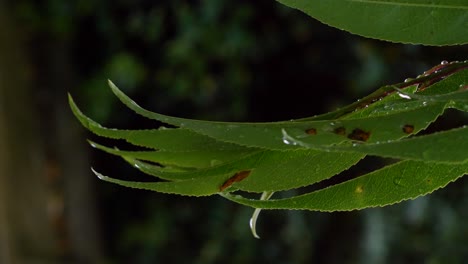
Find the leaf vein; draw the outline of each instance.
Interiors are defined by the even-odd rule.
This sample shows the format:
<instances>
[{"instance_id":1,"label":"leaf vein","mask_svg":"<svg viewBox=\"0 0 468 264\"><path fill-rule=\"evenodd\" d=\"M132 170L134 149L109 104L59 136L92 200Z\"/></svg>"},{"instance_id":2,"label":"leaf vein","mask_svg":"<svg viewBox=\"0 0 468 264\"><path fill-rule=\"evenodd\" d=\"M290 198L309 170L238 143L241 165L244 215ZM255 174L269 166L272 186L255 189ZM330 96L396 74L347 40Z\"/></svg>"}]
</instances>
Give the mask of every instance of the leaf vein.
<instances>
[{"instance_id":1,"label":"leaf vein","mask_svg":"<svg viewBox=\"0 0 468 264\"><path fill-rule=\"evenodd\" d=\"M450 5L432 4L428 4L410 3L392 2L372 0L348 0L346 1L352 2L363 3L374 4L387 5L398 6L413 7L430 8L451 9L459 9L468 10L468 6L454 5Z\"/></svg>"}]
</instances>

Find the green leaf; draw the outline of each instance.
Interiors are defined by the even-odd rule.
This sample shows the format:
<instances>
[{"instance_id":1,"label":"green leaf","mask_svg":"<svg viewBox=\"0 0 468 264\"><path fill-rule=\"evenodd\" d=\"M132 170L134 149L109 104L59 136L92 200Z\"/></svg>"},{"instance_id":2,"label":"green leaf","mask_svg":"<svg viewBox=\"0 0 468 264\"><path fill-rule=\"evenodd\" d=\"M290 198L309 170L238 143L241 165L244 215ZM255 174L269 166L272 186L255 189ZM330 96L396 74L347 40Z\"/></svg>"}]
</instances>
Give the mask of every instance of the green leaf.
<instances>
[{"instance_id":1,"label":"green leaf","mask_svg":"<svg viewBox=\"0 0 468 264\"><path fill-rule=\"evenodd\" d=\"M201 181L197 179L179 181L169 182L149 182L127 181L117 179L106 176L99 173L93 169L93 171L99 179L116 184L126 187L145 190L153 191L170 194L176 194L190 196L204 196L211 195L215 193L219 192L219 188L225 181L226 175L218 175L214 176L206 177Z\"/></svg>"},{"instance_id":2,"label":"green leaf","mask_svg":"<svg viewBox=\"0 0 468 264\"><path fill-rule=\"evenodd\" d=\"M290 7L295 8L326 24L361 36L396 42L441 46L445 45L468 44L468 0L442 0L438 1L420 0L306 0L277 0Z\"/></svg>"},{"instance_id":3,"label":"green leaf","mask_svg":"<svg viewBox=\"0 0 468 264\"><path fill-rule=\"evenodd\" d=\"M243 171L250 171L250 175L244 180L235 184L235 188L240 190L252 192L278 191L301 187L327 179L350 167L358 162L365 155L354 153L326 153L314 150L298 150L286 152L282 151L263 150L237 159L214 166L201 169L186 171L164 171L159 167L124 156L127 161L138 169L145 173L165 180L182 181L193 179L197 179L203 182L206 178L218 176L224 179L223 183L237 173ZM218 188L213 194L220 191L219 188L223 185L218 183ZM286 177L286 175L294 175L294 177Z\"/></svg>"},{"instance_id":4,"label":"green leaf","mask_svg":"<svg viewBox=\"0 0 468 264\"><path fill-rule=\"evenodd\" d=\"M209 167L245 156L253 152L254 150L250 148L244 148L240 147L236 149L215 149L211 148L195 149L183 151L167 151L163 150L147 151L125 151L114 148L110 148L90 141L91 146L111 154L128 158L137 159L157 163L163 166L174 166L184 168L204 168Z\"/></svg>"},{"instance_id":5,"label":"green leaf","mask_svg":"<svg viewBox=\"0 0 468 264\"><path fill-rule=\"evenodd\" d=\"M408 139L396 140L384 142L379 142L371 144L354 144L351 146L329 146L323 147L305 143L287 135L287 132L285 131L288 141L294 142L303 147L327 151L346 152L354 152L393 158L404 159L450 163L464 163L468 161L468 127L459 128L423 136L415 137ZM413 129L413 127L407 127L407 129Z\"/></svg>"},{"instance_id":6,"label":"green leaf","mask_svg":"<svg viewBox=\"0 0 468 264\"><path fill-rule=\"evenodd\" d=\"M464 163L456 166L449 164L442 164L408 160L384 167L384 168L349 181L310 193L289 198L273 200L257 200L247 199L237 195L221 194L226 198L238 203L256 208L271 209L292 209L325 211L346 211L388 205L414 198L431 193L435 190L444 187L449 183L468 173L468 163Z\"/></svg>"},{"instance_id":7,"label":"green leaf","mask_svg":"<svg viewBox=\"0 0 468 264\"><path fill-rule=\"evenodd\" d=\"M337 144L355 139L354 131L358 130L368 133L369 143L403 138L408 135L401 129L407 125L412 125L415 133L425 128L441 114L445 108L450 107L456 102L463 103L465 98L454 96L432 102L421 100L408 101L407 99L401 98L401 94L383 97L377 104L369 106L364 110L355 112L336 120L304 121L288 121L269 123L245 123L213 122L172 117L148 111L142 108L119 90L113 83L109 82L111 89L122 102L137 113L143 116L183 128L211 137L220 141L246 146L279 150L294 149L299 147L293 144L285 145L283 140L282 129L289 131L295 136L307 136L310 131L314 131L313 135L308 137L309 143L316 145L324 145ZM449 82L452 78L459 80L461 75L464 79L468 78L468 70L464 70L454 74L439 83ZM459 85L455 85L457 90ZM431 98L428 94L426 97Z\"/></svg>"}]
</instances>

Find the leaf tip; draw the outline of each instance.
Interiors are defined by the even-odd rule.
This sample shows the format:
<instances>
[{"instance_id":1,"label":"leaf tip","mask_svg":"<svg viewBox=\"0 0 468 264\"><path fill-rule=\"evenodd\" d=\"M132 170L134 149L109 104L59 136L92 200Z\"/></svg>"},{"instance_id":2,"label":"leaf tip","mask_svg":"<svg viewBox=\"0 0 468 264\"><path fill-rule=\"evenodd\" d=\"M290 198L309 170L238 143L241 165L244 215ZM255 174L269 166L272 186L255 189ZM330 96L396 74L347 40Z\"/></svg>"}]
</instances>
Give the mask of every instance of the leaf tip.
<instances>
[{"instance_id":1,"label":"leaf tip","mask_svg":"<svg viewBox=\"0 0 468 264\"><path fill-rule=\"evenodd\" d=\"M104 181L108 179L108 177L101 174L95 170L93 170L95 169L91 167L91 171L101 180L105 180Z\"/></svg>"},{"instance_id":2,"label":"leaf tip","mask_svg":"<svg viewBox=\"0 0 468 264\"><path fill-rule=\"evenodd\" d=\"M115 88L113 87L117 88L116 87L114 83L109 79L106 81L108 81L108 85L112 88Z\"/></svg>"},{"instance_id":3,"label":"leaf tip","mask_svg":"<svg viewBox=\"0 0 468 264\"><path fill-rule=\"evenodd\" d=\"M111 89L112 92L120 98L120 97L118 96L123 94L117 86L109 79L108 80L108 84Z\"/></svg>"}]
</instances>

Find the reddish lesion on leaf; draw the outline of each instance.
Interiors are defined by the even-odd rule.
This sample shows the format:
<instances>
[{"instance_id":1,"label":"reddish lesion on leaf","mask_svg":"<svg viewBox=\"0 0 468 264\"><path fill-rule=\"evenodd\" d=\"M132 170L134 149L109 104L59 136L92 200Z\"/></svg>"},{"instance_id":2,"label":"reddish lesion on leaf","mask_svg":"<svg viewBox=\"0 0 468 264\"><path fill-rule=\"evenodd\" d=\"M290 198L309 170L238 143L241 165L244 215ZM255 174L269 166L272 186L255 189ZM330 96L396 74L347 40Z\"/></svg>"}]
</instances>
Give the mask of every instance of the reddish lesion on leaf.
<instances>
[{"instance_id":1,"label":"reddish lesion on leaf","mask_svg":"<svg viewBox=\"0 0 468 264\"><path fill-rule=\"evenodd\" d=\"M371 133L358 128L355 128L349 135L348 133L348 138L354 140L360 141L364 141L364 142L368 140L371 134Z\"/></svg>"},{"instance_id":2,"label":"reddish lesion on leaf","mask_svg":"<svg viewBox=\"0 0 468 264\"><path fill-rule=\"evenodd\" d=\"M346 133L346 129L343 127L339 127L335 129L334 130L333 132L338 135L345 135Z\"/></svg>"},{"instance_id":3,"label":"reddish lesion on leaf","mask_svg":"<svg viewBox=\"0 0 468 264\"><path fill-rule=\"evenodd\" d=\"M403 126L402 129L404 133L409 134L413 133L414 129L414 126L409 124L407 124Z\"/></svg>"},{"instance_id":4,"label":"reddish lesion on leaf","mask_svg":"<svg viewBox=\"0 0 468 264\"><path fill-rule=\"evenodd\" d=\"M315 128L312 128L305 130L305 133L309 135L315 135L317 134L317 130Z\"/></svg>"},{"instance_id":5,"label":"reddish lesion on leaf","mask_svg":"<svg viewBox=\"0 0 468 264\"><path fill-rule=\"evenodd\" d=\"M225 189L229 187L236 182L239 182L243 180L249 176L251 172L250 170L245 170L247 171L242 171L237 173L233 176L231 177L222 184L219 189L220 191L224 191Z\"/></svg>"}]
</instances>

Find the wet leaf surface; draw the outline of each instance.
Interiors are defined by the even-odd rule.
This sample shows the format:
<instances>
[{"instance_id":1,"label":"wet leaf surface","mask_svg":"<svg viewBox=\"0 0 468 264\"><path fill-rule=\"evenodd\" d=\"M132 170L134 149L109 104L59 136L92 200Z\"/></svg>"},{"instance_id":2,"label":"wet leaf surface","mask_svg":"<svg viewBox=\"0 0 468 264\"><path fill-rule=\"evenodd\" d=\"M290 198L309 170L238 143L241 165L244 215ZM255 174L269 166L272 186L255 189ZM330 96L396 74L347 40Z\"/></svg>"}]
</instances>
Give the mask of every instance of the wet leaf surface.
<instances>
[{"instance_id":1,"label":"wet leaf surface","mask_svg":"<svg viewBox=\"0 0 468 264\"><path fill-rule=\"evenodd\" d=\"M123 150L90 142L93 147L121 157L133 167L156 178L151 182L126 181L105 176L95 171L96 175L103 180L128 187L180 195L201 196L220 194L233 201L258 208L277 209L300 209L329 211L358 209L391 204L427 194L468 173L468 128L464 126L431 134L419 135L423 131L449 108L468 112L468 91L464 88L468 82L468 62L446 64L409 81L382 87L370 95L354 103L332 112L312 117L294 120L268 123L244 123L214 122L173 117L149 111L141 107L120 91L113 83L109 82L110 88L123 103L139 115L165 123L172 127L149 130L122 130L103 127L82 113L69 96L71 109L82 125L98 136L125 141L135 146L137 150ZM236 191L267 193L289 190L311 185L333 177L355 165L367 155L392 158L400 161L351 180L306 194L285 199L253 200L230 194Z\"/></svg>"}]
</instances>

